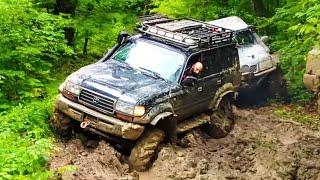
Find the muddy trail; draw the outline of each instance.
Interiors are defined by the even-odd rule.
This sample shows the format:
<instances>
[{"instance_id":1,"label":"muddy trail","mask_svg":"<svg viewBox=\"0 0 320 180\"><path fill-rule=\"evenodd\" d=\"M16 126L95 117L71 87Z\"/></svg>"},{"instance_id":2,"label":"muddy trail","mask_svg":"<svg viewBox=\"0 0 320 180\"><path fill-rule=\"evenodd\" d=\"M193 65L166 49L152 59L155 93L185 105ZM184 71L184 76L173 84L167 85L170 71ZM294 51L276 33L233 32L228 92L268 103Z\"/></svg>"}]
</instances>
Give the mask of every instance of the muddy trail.
<instances>
[{"instance_id":1,"label":"muddy trail","mask_svg":"<svg viewBox=\"0 0 320 180\"><path fill-rule=\"evenodd\" d=\"M237 119L235 127L231 134L224 138L220 139L209 139L206 134L199 130L194 130L184 135L181 139L182 146L173 146L169 144L163 144L158 153L158 156L152 166L148 171L142 173L138 173L130 169L127 163L127 156L123 155L113 146L101 139L89 140L83 140L83 138L75 138L66 142L57 143L57 151L48 164L48 168L56 172L57 178L68 179L186 179L309 179L320 180L320 130L311 126L297 123L289 118L285 118L275 114L274 111L279 107L271 106L252 109L237 109ZM315 119L316 122L320 120Z\"/></svg>"}]
</instances>

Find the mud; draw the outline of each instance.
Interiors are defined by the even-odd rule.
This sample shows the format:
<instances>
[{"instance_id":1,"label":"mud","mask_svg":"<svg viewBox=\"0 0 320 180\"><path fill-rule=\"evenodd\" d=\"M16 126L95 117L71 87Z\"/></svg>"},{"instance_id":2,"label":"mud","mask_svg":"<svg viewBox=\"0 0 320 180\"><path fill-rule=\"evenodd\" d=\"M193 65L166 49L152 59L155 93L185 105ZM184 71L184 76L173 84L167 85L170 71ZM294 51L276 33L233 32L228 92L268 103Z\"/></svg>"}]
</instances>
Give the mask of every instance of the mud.
<instances>
[{"instance_id":1,"label":"mud","mask_svg":"<svg viewBox=\"0 0 320 180\"><path fill-rule=\"evenodd\" d=\"M130 169L126 162L128 157L121 154L105 141L90 140L83 143L78 139L57 143L57 148L61 150L54 155L48 165L48 169L55 171L57 177L64 179L175 179L309 179L320 180L320 130L312 128L296 123L291 120L276 116L273 112L277 107L262 107L254 109L241 109L237 111L237 121L234 129L231 134L224 138L220 139L209 139L207 135L198 129L192 131L185 134L180 140L179 146L173 146L169 144L164 144L160 149L157 158L150 169L146 172L138 173ZM72 167L71 170L64 170L68 166Z\"/></svg>"}]
</instances>

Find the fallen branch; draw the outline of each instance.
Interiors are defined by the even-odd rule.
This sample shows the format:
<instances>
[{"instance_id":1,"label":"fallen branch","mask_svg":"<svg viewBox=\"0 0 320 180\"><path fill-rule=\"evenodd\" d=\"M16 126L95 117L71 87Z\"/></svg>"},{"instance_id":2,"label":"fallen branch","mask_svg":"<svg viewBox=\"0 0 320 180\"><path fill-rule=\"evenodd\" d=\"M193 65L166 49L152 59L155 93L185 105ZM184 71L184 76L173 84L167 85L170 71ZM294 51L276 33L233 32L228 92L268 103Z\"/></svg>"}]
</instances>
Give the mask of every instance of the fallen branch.
<instances>
[{"instance_id":1,"label":"fallen branch","mask_svg":"<svg viewBox=\"0 0 320 180\"><path fill-rule=\"evenodd\" d=\"M300 126L303 124L298 122L297 122L291 119L279 119L278 121L280 122L289 123Z\"/></svg>"}]
</instances>

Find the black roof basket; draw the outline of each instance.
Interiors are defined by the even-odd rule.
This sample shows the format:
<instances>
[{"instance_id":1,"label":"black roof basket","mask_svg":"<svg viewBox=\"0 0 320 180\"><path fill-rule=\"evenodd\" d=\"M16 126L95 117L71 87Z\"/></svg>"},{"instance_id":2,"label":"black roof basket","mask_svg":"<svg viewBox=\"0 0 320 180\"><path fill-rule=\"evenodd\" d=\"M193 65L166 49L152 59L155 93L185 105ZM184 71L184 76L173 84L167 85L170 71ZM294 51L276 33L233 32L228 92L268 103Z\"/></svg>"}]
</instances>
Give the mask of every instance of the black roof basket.
<instances>
[{"instance_id":1,"label":"black roof basket","mask_svg":"<svg viewBox=\"0 0 320 180\"><path fill-rule=\"evenodd\" d=\"M214 47L223 46L228 44L232 44L232 30L213 25L200 21L192 19L171 19L163 15L157 15L152 15L140 17L142 21L141 26L137 29L141 32L167 41L172 43L176 43L184 47L192 48L199 47Z\"/></svg>"}]
</instances>

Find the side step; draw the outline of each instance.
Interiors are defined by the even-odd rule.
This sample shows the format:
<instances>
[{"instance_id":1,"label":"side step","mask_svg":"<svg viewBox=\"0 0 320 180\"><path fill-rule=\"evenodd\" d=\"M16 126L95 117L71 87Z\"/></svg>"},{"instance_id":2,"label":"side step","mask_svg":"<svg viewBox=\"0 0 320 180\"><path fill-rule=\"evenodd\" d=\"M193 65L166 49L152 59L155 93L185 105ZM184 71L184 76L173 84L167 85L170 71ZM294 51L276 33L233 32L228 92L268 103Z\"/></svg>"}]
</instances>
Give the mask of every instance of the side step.
<instances>
[{"instance_id":1,"label":"side step","mask_svg":"<svg viewBox=\"0 0 320 180\"><path fill-rule=\"evenodd\" d=\"M194 128L195 128L210 121L210 117L209 116L205 114L201 114L201 115L196 116L178 123L177 126L177 133L182 133Z\"/></svg>"}]
</instances>

